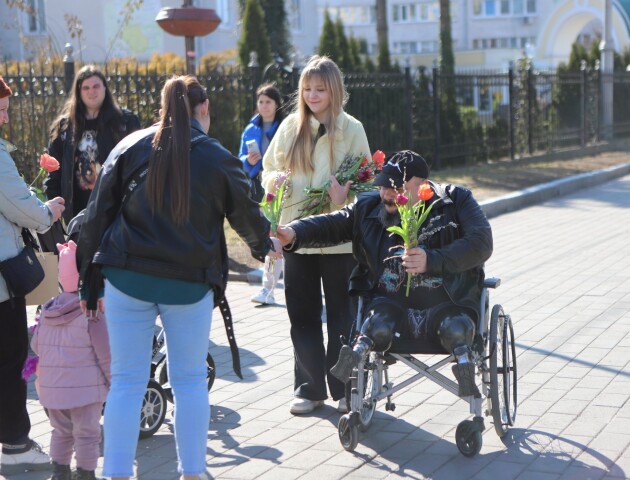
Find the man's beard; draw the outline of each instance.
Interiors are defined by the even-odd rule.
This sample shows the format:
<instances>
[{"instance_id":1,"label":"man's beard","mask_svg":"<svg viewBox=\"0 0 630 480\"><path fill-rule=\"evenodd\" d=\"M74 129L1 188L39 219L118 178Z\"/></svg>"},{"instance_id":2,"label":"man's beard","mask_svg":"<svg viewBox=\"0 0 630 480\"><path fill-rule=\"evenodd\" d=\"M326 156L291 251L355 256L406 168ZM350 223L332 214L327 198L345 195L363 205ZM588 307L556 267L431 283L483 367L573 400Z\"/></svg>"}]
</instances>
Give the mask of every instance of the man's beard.
<instances>
[{"instance_id":1,"label":"man's beard","mask_svg":"<svg viewBox=\"0 0 630 480\"><path fill-rule=\"evenodd\" d=\"M400 225L400 217L399 213L397 209L391 213L387 210L386 205L389 205L389 202L382 201L381 205L381 209L379 213L379 220L383 227L387 228L391 226L396 226ZM391 202L391 205L395 205L395 202Z\"/></svg>"}]
</instances>

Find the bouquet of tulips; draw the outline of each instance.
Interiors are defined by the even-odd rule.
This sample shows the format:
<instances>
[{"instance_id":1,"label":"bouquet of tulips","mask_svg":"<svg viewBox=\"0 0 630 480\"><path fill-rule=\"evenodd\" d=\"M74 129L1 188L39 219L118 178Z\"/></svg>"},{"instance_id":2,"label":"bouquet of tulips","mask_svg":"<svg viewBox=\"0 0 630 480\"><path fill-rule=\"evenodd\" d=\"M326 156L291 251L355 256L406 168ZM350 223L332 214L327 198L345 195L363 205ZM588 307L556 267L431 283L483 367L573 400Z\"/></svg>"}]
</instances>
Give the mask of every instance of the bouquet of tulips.
<instances>
[{"instance_id":1,"label":"bouquet of tulips","mask_svg":"<svg viewBox=\"0 0 630 480\"><path fill-rule=\"evenodd\" d=\"M282 183L275 193L267 193L260 205L264 215L268 219L271 224L271 231L272 235L276 235L279 222L282 210L284 193L289 179L288 176Z\"/></svg>"},{"instance_id":2,"label":"bouquet of tulips","mask_svg":"<svg viewBox=\"0 0 630 480\"><path fill-rule=\"evenodd\" d=\"M427 201L431 199L435 194L428 183L424 183L419 187L418 194L419 201L414 205L411 205L409 197L403 194L399 194L396 199L396 203L402 225L388 227L387 230L393 234L398 234L403 240L405 249L411 249L419 246L420 242L424 242L432 235L442 229L450 226L455 227L455 223L451 222L447 225L434 227L434 222L442 216L434 217L419 235L420 228L426 220L433 207L437 202L427 205ZM407 273L406 297L408 297L412 278L416 274Z\"/></svg>"},{"instance_id":3,"label":"bouquet of tulips","mask_svg":"<svg viewBox=\"0 0 630 480\"><path fill-rule=\"evenodd\" d=\"M345 185L349 181L353 182L350 186L350 191L357 193L374 190L375 188L372 184L375 175L382 169L385 157L383 151L377 150L370 159L366 154L355 155L347 154L335 175L336 179L341 185ZM302 213L302 217L321 213L330 202L330 198L328 194L328 189L330 186L330 182L328 182L320 187L305 189L306 198L304 207L300 210Z\"/></svg>"},{"instance_id":4,"label":"bouquet of tulips","mask_svg":"<svg viewBox=\"0 0 630 480\"><path fill-rule=\"evenodd\" d=\"M273 236L277 235L277 228L280 220L283 204L285 191L289 182L289 177L287 176L274 195L274 193L267 193L260 205L264 215L269 221L271 225L271 233ZM271 258L269 264L269 270L274 271L276 258Z\"/></svg>"}]
</instances>

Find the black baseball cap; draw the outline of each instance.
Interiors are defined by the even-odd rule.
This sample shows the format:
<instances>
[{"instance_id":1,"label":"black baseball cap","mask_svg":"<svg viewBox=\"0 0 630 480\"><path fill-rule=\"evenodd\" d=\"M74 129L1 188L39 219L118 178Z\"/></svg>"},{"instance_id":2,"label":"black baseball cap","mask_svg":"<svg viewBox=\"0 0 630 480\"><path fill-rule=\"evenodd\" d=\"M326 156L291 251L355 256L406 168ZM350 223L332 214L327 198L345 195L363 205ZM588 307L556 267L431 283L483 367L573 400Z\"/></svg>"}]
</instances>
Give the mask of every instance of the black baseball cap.
<instances>
[{"instance_id":1,"label":"black baseball cap","mask_svg":"<svg viewBox=\"0 0 630 480\"><path fill-rule=\"evenodd\" d=\"M424 158L417 153L410 150L404 150L393 153L389 156L381 171L374 179L373 185L378 186L394 188L401 188L405 182L415 176L420 178L427 179L429 175L429 167Z\"/></svg>"}]
</instances>

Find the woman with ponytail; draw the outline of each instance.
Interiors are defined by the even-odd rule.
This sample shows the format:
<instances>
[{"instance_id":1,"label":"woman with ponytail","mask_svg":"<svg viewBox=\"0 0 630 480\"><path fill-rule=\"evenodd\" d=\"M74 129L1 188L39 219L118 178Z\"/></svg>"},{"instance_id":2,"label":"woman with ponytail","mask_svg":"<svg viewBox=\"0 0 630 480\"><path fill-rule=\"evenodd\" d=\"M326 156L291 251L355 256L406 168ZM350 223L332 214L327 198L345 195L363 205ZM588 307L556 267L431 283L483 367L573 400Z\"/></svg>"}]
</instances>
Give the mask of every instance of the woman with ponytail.
<instances>
[{"instance_id":1,"label":"woman with ponytail","mask_svg":"<svg viewBox=\"0 0 630 480\"><path fill-rule=\"evenodd\" d=\"M111 369L112 381L105 411L104 475L116 479L131 478L139 431L138 416L150 371L154 325L158 314L166 332L169 380L176 400L175 431L180 473L185 480L206 478L205 460L207 432L210 418L205 364L213 306L223 297L227 276L227 253L223 230L224 217L249 246L254 257L261 261L273 246L268 234L270 226L249 194L249 184L240 162L217 141L207 136L210 125L210 106L206 92L194 76L182 76L169 79L162 90L160 122L152 127L131 134L117 145L104 164L88 206L79 236L77 259L80 270L80 291L83 308L89 319L99 310L107 312L112 362Z\"/></svg>"}]
</instances>

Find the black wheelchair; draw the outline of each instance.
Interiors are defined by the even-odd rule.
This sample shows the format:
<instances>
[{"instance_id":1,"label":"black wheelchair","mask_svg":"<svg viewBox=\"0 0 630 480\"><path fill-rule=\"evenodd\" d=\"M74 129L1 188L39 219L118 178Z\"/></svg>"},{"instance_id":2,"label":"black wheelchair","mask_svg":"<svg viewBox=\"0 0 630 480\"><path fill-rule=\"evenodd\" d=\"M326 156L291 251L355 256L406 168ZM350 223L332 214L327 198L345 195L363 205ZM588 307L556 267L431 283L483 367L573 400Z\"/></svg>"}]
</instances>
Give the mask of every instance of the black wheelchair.
<instances>
[{"instance_id":1,"label":"black wheelchair","mask_svg":"<svg viewBox=\"0 0 630 480\"><path fill-rule=\"evenodd\" d=\"M485 416L491 416L496 433L503 438L515 421L517 406L517 372L513 325L510 317L499 304L493 306L490 313L488 290L498 288L501 282L499 278L486 278L480 301L480 319L472 349L476 375L481 381L480 397L470 396L460 398L469 403L472 420L463 420L457 427L455 437L457 447L464 456L473 457L481 450ZM454 356L447 353L441 346L426 342L403 343L395 340L388 352L371 352L353 371L349 381L346 385L346 398L348 402L348 413L341 416L338 425L338 436L345 450L352 451L357 447L360 431L365 432L371 423L378 401L385 399L385 410L394 412L395 406L392 395L422 378L427 378L454 394L458 396L458 384L438 371L442 367L456 360ZM388 367L398 360L414 370L413 375L396 385L389 381ZM447 354L445 358L432 365L428 365L413 355L424 355ZM356 331L360 331L362 317L359 313L356 324ZM358 312L362 312L362 300L360 299Z\"/></svg>"}]
</instances>

